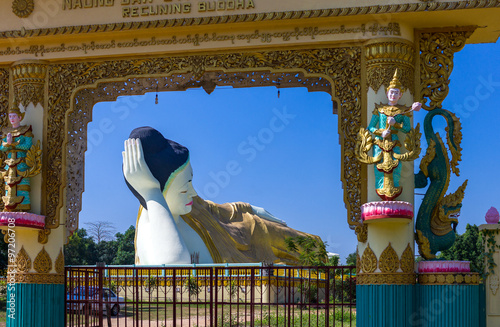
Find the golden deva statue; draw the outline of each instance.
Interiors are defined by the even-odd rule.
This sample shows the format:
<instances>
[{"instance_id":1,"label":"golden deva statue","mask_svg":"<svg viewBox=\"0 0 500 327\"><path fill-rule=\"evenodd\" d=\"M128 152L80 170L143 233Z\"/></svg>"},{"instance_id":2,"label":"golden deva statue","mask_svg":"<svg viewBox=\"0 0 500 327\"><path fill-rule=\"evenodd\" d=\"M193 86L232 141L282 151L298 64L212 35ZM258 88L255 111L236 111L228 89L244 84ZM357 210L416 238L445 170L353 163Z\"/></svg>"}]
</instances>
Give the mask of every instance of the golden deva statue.
<instances>
[{"instance_id":1,"label":"golden deva statue","mask_svg":"<svg viewBox=\"0 0 500 327\"><path fill-rule=\"evenodd\" d=\"M374 169L375 173L376 191L380 198L385 201L390 201L398 197L402 193L402 188L399 184L401 175L401 161L408 161L415 160L419 155L421 150L420 145L420 128L418 124L415 129L412 129L410 119L412 111L417 111L421 109L421 103L417 102L413 103L412 108L397 104L405 91L398 78L396 69L392 80L386 90L386 94L388 99L388 104L376 103L371 121L367 129L361 128L358 134L358 139L356 147L356 156L362 163L371 164L376 164ZM401 154L400 150L401 144L398 135L399 132L406 134L404 146L408 152ZM373 156L368 155L369 151L373 148Z\"/></svg>"},{"instance_id":2,"label":"golden deva statue","mask_svg":"<svg viewBox=\"0 0 500 327\"><path fill-rule=\"evenodd\" d=\"M2 163L5 164L1 172L5 185L5 194L2 198L4 205L4 211L18 211L25 212L31 210L30 193L30 178L40 173L41 169L41 159L40 140L34 146L32 129L31 125L20 125L23 119L25 114L21 112L16 103L10 108L8 114L11 127L6 127L2 128L2 141L0 146L0 150L6 154Z\"/></svg>"}]
</instances>

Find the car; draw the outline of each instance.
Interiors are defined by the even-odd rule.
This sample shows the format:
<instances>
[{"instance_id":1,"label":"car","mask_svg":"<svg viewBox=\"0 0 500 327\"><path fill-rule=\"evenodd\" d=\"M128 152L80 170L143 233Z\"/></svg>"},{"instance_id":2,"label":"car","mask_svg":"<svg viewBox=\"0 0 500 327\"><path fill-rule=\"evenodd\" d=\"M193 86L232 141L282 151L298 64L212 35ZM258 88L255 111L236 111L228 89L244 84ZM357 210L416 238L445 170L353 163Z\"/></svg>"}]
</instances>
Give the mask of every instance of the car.
<instances>
[{"instance_id":1,"label":"car","mask_svg":"<svg viewBox=\"0 0 500 327\"><path fill-rule=\"evenodd\" d=\"M84 306L87 304L91 304L92 311L98 311L99 304L98 301L98 288L94 287L88 287L88 297L86 294L85 287L81 286L73 289L66 295L67 301L67 310L69 310L85 312L86 307ZM123 297L118 297L111 289L107 288L103 288L102 291L103 298L103 302L108 301L110 306L110 312L111 316L117 316L121 310L125 308L126 302ZM107 314L107 308L106 304L102 304L104 309L103 314Z\"/></svg>"}]
</instances>

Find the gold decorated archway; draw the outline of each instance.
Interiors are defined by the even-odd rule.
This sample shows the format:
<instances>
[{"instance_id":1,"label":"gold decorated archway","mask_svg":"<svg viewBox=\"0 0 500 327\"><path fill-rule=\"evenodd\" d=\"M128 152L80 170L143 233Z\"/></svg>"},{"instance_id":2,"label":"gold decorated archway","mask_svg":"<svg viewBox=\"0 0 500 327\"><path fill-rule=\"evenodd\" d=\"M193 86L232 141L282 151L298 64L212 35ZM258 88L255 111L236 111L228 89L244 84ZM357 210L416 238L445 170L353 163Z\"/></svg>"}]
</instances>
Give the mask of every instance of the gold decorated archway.
<instances>
[{"instance_id":1,"label":"gold decorated archway","mask_svg":"<svg viewBox=\"0 0 500 327\"><path fill-rule=\"evenodd\" d=\"M169 56L114 60L65 63L30 62L17 64L12 68L0 68L0 103L3 109L0 114L0 119L6 124L6 111L9 101L9 91L13 91L21 104L27 105L30 101L44 103L44 164L41 211L46 217L46 229L39 234L39 242L45 243L51 231L64 222L69 232L78 229L78 217L84 185L84 158L81 154L86 150L87 125L92 119L92 109L95 103L102 101L114 101L119 95L134 95L154 91L184 90L191 87L203 87L210 91L215 86L229 85L236 87L271 86L288 87L304 86L310 91L327 91L338 106L339 135L342 152L342 168L341 172L348 225L353 229L358 225L361 204L366 200L366 190L362 187L365 171L353 156L353 150L356 143L357 132L366 119L363 113L366 105L363 95L370 86L373 90L387 83L395 66L403 67L402 81L416 98L429 99L426 105L430 109L440 106L448 91L447 87L452 69L453 53L461 49L476 27L465 27L446 30L417 30L415 46L409 42L388 39L381 42L372 41L343 47L253 52L233 52L187 56ZM14 90L9 89L10 78L14 79ZM33 76L46 83L33 83ZM364 230L358 229L357 233L363 237ZM362 69L363 61L367 69Z\"/></svg>"},{"instance_id":2,"label":"gold decorated archway","mask_svg":"<svg viewBox=\"0 0 500 327\"><path fill-rule=\"evenodd\" d=\"M342 148L347 150L343 162L343 179L350 220L356 222L361 202L361 167L351 154L356 141L356 134L361 122L361 46L336 48L238 53L183 57L170 57L78 63L59 65L50 65L48 71L49 84L47 122L47 162L49 166L45 194L53 194L45 199L47 228L56 228L60 221L60 209L65 207L66 225L69 232L78 229L78 214L81 209L81 198L83 190L84 152L87 146L86 138L87 124L92 120L92 109L95 103L102 101L112 101L121 95L143 94L157 89L161 91L174 90L184 90L190 87L217 85L231 85L235 87L276 86L278 81L280 87L305 86L311 91L326 91L339 102L339 124Z\"/></svg>"},{"instance_id":3,"label":"gold decorated archway","mask_svg":"<svg viewBox=\"0 0 500 327\"><path fill-rule=\"evenodd\" d=\"M333 103L333 112L338 114L338 128L341 151L341 178L348 225L358 235L358 284L415 284L413 267L414 239L413 223L397 230L369 227L360 220L362 203L374 201L373 175L354 158L358 131L369 123L375 103L387 101L385 91L397 67L404 89L405 107L419 100L427 110L439 109L448 93L449 78L453 68L453 55L468 43L489 43L498 40L500 4L499 0L406 0L393 4L375 0L312 1L287 0L204 1L186 0L173 1L153 0L144 1L10 0L0 2L3 18L0 22L0 122L6 127L9 106L19 105L25 113L23 124L32 126L34 138L42 142L42 174L31 178L32 213L45 220L45 227L16 229L14 242L17 270L14 279L17 291L16 310L23 316L37 316L39 326L64 326L64 262L63 245L78 227L78 216L81 209L87 145L87 127L95 104L102 101L113 101L123 95L137 95L155 91L178 91L200 86L209 93L217 86L248 87L262 86L299 87L330 93ZM414 178L407 178L400 200L414 203ZM22 294L33 294L31 289L36 289L38 302L21 301ZM60 295L57 303L50 300L55 289ZM413 176L413 163L407 162L406 170ZM333 219L326 229L335 228L339 221ZM4 225L2 231L7 237L9 226ZM395 298L392 302L403 304Z\"/></svg>"}]
</instances>

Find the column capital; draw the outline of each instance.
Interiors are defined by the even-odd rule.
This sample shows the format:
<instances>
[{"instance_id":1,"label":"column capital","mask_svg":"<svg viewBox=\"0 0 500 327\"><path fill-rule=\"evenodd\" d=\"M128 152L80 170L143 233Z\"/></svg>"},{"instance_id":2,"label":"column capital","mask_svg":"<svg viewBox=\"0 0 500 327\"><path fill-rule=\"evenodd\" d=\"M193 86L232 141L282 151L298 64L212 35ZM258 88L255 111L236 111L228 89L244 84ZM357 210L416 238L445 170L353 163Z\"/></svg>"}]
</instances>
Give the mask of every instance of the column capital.
<instances>
[{"instance_id":1,"label":"column capital","mask_svg":"<svg viewBox=\"0 0 500 327\"><path fill-rule=\"evenodd\" d=\"M12 73L14 92L15 100L25 108L32 102L35 106L39 103L43 105L44 101L45 88L47 72L47 62L40 60L24 60L13 63L11 67Z\"/></svg>"},{"instance_id":2,"label":"column capital","mask_svg":"<svg viewBox=\"0 0 500 327\"><path fill-rule=\"evenodd\" d=\"M399 78L403 86L413 94L414 92L414 74L415 48L412 42L402 39L374 39L365 43L364 48L364 53L366 61L367 73L367 87L371 87L376 93L382 85L388 86L393 76L394 72L397 68L399 72Z\"/></svg>"}]
</instances>

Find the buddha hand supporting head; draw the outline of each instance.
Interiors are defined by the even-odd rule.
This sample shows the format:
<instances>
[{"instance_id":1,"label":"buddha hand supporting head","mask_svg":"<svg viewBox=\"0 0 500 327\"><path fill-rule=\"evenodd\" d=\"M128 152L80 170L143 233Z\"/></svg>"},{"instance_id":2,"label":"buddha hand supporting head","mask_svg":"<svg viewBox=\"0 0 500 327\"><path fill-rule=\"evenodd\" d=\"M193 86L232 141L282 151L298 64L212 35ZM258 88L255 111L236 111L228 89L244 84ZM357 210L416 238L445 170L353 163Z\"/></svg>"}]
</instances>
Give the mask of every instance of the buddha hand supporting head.
<instances>
[{"instance_id":1,"label":"buddha hand supporting head","mask_svg":"<svg viewBox=\"0 0 500 327\"><path fill-rule=\"evenodd\" d=\"M192 178L193 174L189 158L189 152L187 148L173 141L164 138L162 134L153 128L149 127L141 127L133 130L130 134L129 139L138 139L142 145L144 159L153 177L157 179L168 206L173 216L177 216L186 214L190 212L192 208L192 198L197 195L192 185ZM147 209L147 205L142 195L125 179L127 185L132 192L138 199L143 207Z\"/></svg>"}]
</instances>

